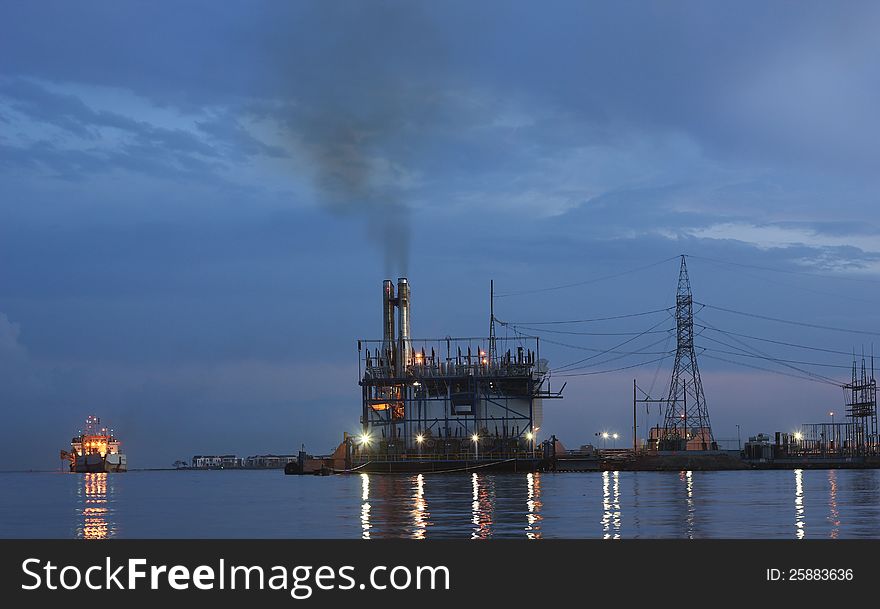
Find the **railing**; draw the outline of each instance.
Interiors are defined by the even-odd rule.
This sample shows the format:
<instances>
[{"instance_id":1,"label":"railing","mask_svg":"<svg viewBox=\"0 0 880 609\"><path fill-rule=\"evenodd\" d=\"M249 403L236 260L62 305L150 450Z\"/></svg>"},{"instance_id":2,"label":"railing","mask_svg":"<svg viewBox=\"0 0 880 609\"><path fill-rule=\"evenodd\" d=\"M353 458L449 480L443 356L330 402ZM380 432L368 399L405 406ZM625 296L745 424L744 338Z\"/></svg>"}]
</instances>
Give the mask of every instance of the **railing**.
<instances>
[{"instance_id":1,"label":"railing","mask_svg":"<svg viewBox=\"0 0 880 609\"><path fill-rule=\"evenodd\" d=\"M440 364L429 363L423 364L416 363L406 366L406 375L419 378L440 378L470 376L475 377L495 377L502 376L517 377L528 376L538 369L535 365L523 363L480 363L462 364L441 362ZM365 368L364 378L395 378L395 372L392 367L385 365L372 365Z\"/></svg>"}]
</instances>

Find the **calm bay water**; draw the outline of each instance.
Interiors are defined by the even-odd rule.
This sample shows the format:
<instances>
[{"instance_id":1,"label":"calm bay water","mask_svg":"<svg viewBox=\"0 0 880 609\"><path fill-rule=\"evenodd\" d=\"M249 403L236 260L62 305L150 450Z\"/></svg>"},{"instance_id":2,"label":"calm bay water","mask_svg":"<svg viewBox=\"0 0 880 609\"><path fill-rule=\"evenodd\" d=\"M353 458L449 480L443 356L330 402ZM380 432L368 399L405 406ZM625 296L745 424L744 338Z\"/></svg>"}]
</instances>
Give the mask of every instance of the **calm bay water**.
<instances>
[{"instance_id":1,"label":"calm bay water","mask_svg":"<svg viewBox=\"0 0 880 609\"><path fill-rule=\"evenodd\" d=\"M798 471L747 472L629 472L540 474L285 476L279 471L135 471L122 474L0 473L0 538L206 538L229 537L258 538L649 538L880 538L880 470Z\"/></svg>"}]
</instances>

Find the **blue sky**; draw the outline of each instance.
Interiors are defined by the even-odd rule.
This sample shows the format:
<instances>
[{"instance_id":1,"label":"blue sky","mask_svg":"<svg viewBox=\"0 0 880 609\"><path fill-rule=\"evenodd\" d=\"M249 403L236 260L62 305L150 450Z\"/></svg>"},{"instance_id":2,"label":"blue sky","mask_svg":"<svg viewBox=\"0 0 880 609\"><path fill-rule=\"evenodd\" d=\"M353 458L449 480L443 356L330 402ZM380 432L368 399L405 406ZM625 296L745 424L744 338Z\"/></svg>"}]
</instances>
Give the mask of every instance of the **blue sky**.
<instances>
[{"instance_id":1,"label":"blue sky","mask_svg":"<svg viewBox=\"0 0 880 609\"><path fill-rule=\"evenodd\" d=\"M878 186L880 6L869 2L696 2L554 3L393 2L186 2L0 3L0 400L6 416L3 468L48 468L87 414L96 412L120 431L133 466L164 466L195 453L238 452L328 451L359 421L355 339L378 336L381 279L407 273L413 286L413 332L421 337L485 333L490 278L502 294L583 282L571 288L498 298L497 316L514 321L580 319L657 309L672 305L678 267L674 260L635 273L617 274L687 253L697 301L768 316L874 332L880 293L880 234L874 214ZM841 389L708 358L702 361L706 394L717 438L786 429L842 408ZM571 446L587 442L602 428L629 432L631 378L661 394L671 360L618 372L567 378L566 400L548 405L545 428ZM700 318L727 331L841 351L870 349L871 336L782 324L705 309ZM555 366L615 345L615 336L566 335L570 348L548 342L543 352ZM848 356L752 342L773 357L846 367ZM602 325L606 332L641 331L659 320L648 316ZM720 357L791 372L788 367L715 353ZM819 373L846 380L846 368L812 367ZM638 363L649 355L636 355L595 369Z\"/></svg>"}]
</instances>

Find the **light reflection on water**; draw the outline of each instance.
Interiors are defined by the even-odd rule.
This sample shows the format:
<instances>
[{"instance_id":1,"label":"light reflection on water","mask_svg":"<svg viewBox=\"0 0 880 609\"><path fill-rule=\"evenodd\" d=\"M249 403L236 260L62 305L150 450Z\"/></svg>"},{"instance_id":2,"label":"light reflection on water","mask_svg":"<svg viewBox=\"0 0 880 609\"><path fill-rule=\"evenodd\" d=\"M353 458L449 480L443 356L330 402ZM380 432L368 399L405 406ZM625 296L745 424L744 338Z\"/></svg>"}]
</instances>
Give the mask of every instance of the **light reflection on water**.
<instances>
[{"instance_id":1,"label":"light reflection on water","mask_svg":"<svg viewBox=\"0 0 880 609\"><path fill-rule=\"evenodd\" d=\"M829 536L833 539L837 539L839 535L840 519L840 515L837 504L837 470L828 470L829 492L829 520L831 527Z\"/></svg>"},{"instance_id":2,"label":"light reflection on water","mask_svg":"<svg viewBox=\"0 0 880 609\"><path fill-rule=\"evenodd\" d=\"M527 508L526 517L527 525L525 528L526 536L530 539L540 539L542 536L540 529L540 522L542 519L540 512L543 505L541 501L541 483L540 474L530 473L526 474L527 484L527 499L526 504Z\"/></svg>"},{"instance_id":3,"label":"light reflection on water","mask_svg":"<svg viewBox=\"0 0 880 609\"><path fill-rule=\"evenodd\" d=\"M78 497L80 501L76 509L82 520L80 525L76 529L76 537L86 539L106 539L113 536L115 532L108 500L108 488L113 489L107 473L84 473L82 477L82 483L78 488Z\"/></svg>"},{"instance_id":4,"label":"light reflection on water","mask_svg":"<svg viewBox=\"0 0 880 609\"><path fill-rule=\"evenodd\" d=\"M621 523L620 497L619 472L612 472L602 471L603 487L603 517L601 522L604 539L620 539ZM613 481L613 491L612 488L612 479Z\"/></svg>"},{"instance_id":5,"label":"light reflection on water","mask_svg":"<svg viewBox=\"0 0 880 609\"><path fill-rule=\"evenodd\" d=\"M363 531L362 536L363 539L369 539L371 526L369 520L371 507L368 501L369 495L370 480L368 474L360 474L362 485L361 526Z\"/></svg>"},{"instance_id":6,"label":"light reflection on water","mask_svg":"<svg viewBox=\"0 0 880 609\"><path fill-rule=\"evenodd\" d=\"M797 539L803 539L806 534L805 527L803 477L803 469L794 469L795 485L795 533Z\"/></svg>"},{"instance_id":7,"label":"light reflection on water","mask_svg":"<svg viewBox=\"0 0 880 609\"><path fill-rule=\"evenodd\" d=\"M570 538L880 538L880 470L782 470L753 472L631 472L413 475L285 476L277 471L204 472L130 472L123 474L0 473L0 537L148 538L152 537L409 538L419 539Z\"/></svg>"}]
</instances>

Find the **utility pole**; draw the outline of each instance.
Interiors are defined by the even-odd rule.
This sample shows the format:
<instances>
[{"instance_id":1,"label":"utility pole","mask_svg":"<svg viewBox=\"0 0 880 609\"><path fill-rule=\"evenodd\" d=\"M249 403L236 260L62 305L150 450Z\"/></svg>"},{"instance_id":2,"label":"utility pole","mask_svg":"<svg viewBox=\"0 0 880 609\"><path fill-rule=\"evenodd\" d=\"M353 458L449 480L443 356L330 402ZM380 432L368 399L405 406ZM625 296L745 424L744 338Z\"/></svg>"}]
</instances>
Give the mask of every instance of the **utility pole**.
<instances>
[{"instance_id":1,"label":"utility pole","mask_svg":"<svg viewBox=\"0 0 880 609\"><path fill-rule=\"evenodd\" d=\"M637 399L637 393L636 395L637 388L636 383L636 379L633 379L633 450L635 454L638 450L637 437L637 417L636 413Z\"/></svg>"},{"instance_id":2,"label":"utility pole","mask_svg":"<svg viewBox=\"0 0 880 609\"><path fill-rule=\"evenodd\" d=\"M489 340L489 366L493 365L496 348L495 326L494 307L494 280L490 280L490 317Z\"/></svg>"},{"instance_id":3,"label":"utility pole","mask_svg":"<svg viewBox=\"0 0 880 609\"><path fill-rule=\"evenodd\" d=\"M646 397L642 399L637 399L637 389L636 378L633 381L633 418L634 422L633 426L634 444L634 450L637 450L637 446L636 431L637 427L636 420L636 405L639 403L644 403L646 407L646 429L648 425L647 414L650 403L667 404L667 399L658 399L652 398L642 390Z\"/></svg>"}]
</instances>

